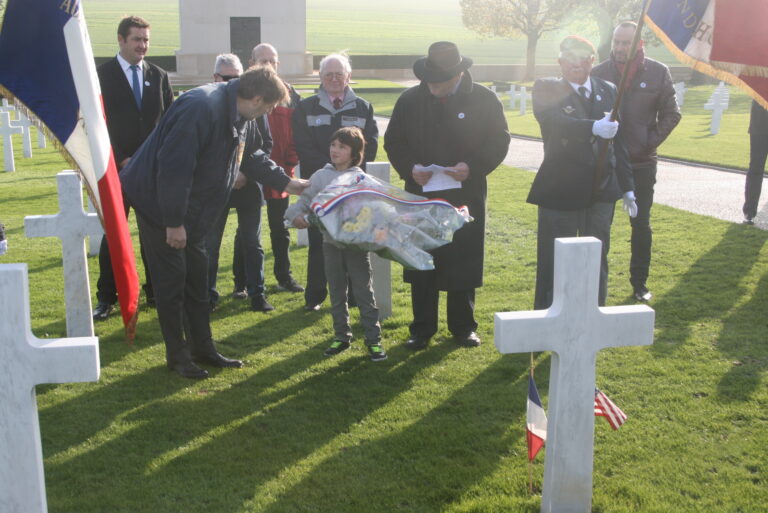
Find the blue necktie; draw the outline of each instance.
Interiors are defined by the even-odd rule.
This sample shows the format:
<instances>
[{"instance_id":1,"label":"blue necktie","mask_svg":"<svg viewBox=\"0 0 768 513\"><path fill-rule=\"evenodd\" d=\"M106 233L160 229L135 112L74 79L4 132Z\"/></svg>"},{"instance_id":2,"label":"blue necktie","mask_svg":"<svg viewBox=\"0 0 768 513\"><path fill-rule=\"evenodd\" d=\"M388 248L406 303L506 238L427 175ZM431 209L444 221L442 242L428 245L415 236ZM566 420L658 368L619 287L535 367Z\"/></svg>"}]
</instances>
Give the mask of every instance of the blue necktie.
<instances>
[{"instance_id":1,"label":"blue necktie","mask_svg":"<svg viewBox=\"0 0 768 513\"><path fill-rule=\"evenodd\" d=\"M140 86L139 82L138 71L138 65L131 65L130 67L132 71L132 86L133 92L137 106L141 110L142 103Z\"/></svg>"}]
</instances>

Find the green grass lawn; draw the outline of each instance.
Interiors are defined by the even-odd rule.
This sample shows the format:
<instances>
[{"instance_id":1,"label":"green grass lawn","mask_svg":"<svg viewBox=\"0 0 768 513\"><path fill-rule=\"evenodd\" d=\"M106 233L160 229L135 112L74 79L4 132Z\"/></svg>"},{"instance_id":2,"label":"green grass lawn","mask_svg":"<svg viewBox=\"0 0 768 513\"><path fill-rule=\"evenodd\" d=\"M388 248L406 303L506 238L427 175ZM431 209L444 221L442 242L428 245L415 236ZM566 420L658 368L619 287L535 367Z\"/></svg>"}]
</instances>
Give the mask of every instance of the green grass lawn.
<instances>
[{"instance_id":1,"label":"green grass lawn","mask_svg":"<svg viewBox=\"0 0 768 513\"><path fill-rule=\"evenodd\" d=\"M211 321L222 352L248 362L242 370L214 370L210 379L195 383L168 372L155 311L142 308L135 345L126 345L119 315L97 325L103 375L98 383L37 386L50 513L150 513L445 512L458 513L539 512L540 496L528 496L525 424L528 355L499 355L493 344L493 312L530 309L534 297L536 209L524 201L534 174L502 166L490 176L484 288L478 292L477 313L483 345L478 350L454 347L442 317L435 345L415 355L402 347L410 317L409 292L400 279L399 265L393 265L393 316L383 323L383 342L391 358L383 364L369 362L359 337L351 350L333 359L321 355L333 337L327 304L319 314L304 313L302 295L275 292L268 235L264 233L269 299L278 308L272 314L250 313L245 302L229 298L234 215L224 238L219 278L223 301ZM630 417L616 433L602 419L596 419L593 513L657 512L758 513L768 504L766 449L768 445L768 323L768 263L767 232L657 205L654 210L654 259L649 286L655 295L656 327L654 346L605 350L598 355L597 383ZM8 228L9 250L0 263L24 262L28 264L33 332L41 338L65 335L60 245L53 239L25 239L23 216L57 212L55 174L67 166L53 150L36 150L34 160L22 159L19 147L16 173L0 173L0 219ZM632 303L628 281L629 235L627 218L618 210L613 230L609 305ZM549 354L538 354L537 384L547 404ZM293 247L292 258L295 275L304 282L306 249ZM542 482L543 457L532 468L538 491ZM90 280L95 289L98 259L90 258ZM356 334L363 336L354 311Z\"/></svg>"},{"instance_id":2,"label":"green grass lawn","mask_svg":"<svg viewBox=\"0 0 768 513\"><path fill-rule=\"evenodd\" d=\"M464 54L471 56L477 64L521 64L525 62L526 42L524 38L481 37L465 28L461 19L461 11L458 0L424 0L417 2L406 0L391 0L384 2L373 0L358 0L352 9L331 0L307 0L307 51L322 55L346 49L351 55L376 54L424 55L430 43L439 40L450 40L456 42ZM150 55L174 55L180 41L178 0L164 0L129 2L118 0L85 0L84 10L96 56L111 56L117 52L116 27L122 17L135 14L146 18L152 25ZM598 42L597 27L590 16L575 12L573 17L561 31L546 33L539 42L537 54L540 62L551 62L556 59L559 40L568 34L578 33ZM648 47L650 56L672 63L675 59L662 47ZM223 52L229 41L222 41Z\"/></svg>"}]
</instances>

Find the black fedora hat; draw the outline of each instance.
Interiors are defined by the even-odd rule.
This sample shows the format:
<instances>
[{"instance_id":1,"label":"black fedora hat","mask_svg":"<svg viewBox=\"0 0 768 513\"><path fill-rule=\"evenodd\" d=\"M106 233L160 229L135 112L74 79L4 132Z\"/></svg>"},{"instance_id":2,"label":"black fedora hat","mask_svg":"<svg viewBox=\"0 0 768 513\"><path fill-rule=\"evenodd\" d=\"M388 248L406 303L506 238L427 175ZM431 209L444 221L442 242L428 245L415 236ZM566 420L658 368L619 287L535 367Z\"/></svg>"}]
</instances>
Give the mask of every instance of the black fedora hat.
<instances>
[{"instance_id":1,"label":"black fedora hat","mask_svg":"<svg viewBox=\"0 0 768 513\"><path fill-rule=\"evenodd\" d=\"M460 55L457 45L455 43L444 41L432 43L429 48L427 57L420 58L414 63L413 70L416 77L425 82L430 83L437 83L449 80L458 74L468 69L473 63L472 59Z\"/></svg>"}]
</instances>

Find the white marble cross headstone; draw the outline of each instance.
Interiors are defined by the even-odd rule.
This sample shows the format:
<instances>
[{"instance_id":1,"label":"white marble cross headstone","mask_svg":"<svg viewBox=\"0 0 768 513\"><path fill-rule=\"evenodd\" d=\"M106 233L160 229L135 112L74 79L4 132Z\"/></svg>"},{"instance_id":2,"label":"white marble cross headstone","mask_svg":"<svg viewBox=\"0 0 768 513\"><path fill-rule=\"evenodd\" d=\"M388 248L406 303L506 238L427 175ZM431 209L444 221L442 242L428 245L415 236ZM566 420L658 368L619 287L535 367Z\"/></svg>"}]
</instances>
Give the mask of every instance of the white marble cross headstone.
<instances>
[{"instance_id":1,"label":"white marble cross headstone","mask_svg":"<svg viewBox=\"0 0 768 513\"><path fill-rule=\"evenodd\" d=\"M3 140L4 166L6 171L10 172L15 171L14 153L13 148L12 135L23 134L23 128L14 126L11 121L10 117L10 113L6 111L2 111L0 114L0 136Z\"/></svg>"},{"instance_id":2,"label":"white marble cross headstone","mask_svg":"<svg viewBox=\"0 0 768 513\"><path fill-rule=\"evenodd\" d=\"M532 96L527 91L526 87L521 86L518 95L520 103L519 114L522 116L526 114L527 105L527 101Z\"/></svg>"},{"instance_id":3,"label":"white marble cross headstone","mask_svg":"<svg viewBox=\"0 0 768 513\"><path fill-rule=\"evenodd\" d=\"M517 100L516 91L516 87L514 84L510 84L510 88L508 92L509 96L509 108L513 110L516 106L516 98Z\"/></svg>"},{"instance_id":4,"label":"white marble cross headstone","mask_svg":"<svg viewBox=\"0 0 768 513\"><path fill-rule=\"evenodd\" d=\"M38 339L31 333L27 268L26 264L1 264L0 270L0 355L0 509L5 513L43 513L47 511L40 433L34 387L39 384L97 381L99 377L99 364L98 339L94 337L51 339Z\"/></svg>"},{"instance_id":5,"label":"white marble cross headstone","mask_svg":"<svg viewBox=\"0 0 768 513\"><path fill-rule=\"evenodd\" d=\"M12 125L23 129L22 135L23 143L23 156L26 158L32 158L31 128L34 124L21 110L18 115L18 120L11 121Z\"/></svg>"},{"instance_id":6,"label":"white marble cross headstone","mask_svg":"<svg viewBox=\"0 0 768 513\"><path fill-rule=\"evenodd\" d=\"M678 106L681 107L684 105L684 97L687 90L683 81L681 81L674 84L673 87L675 91L676 98Z\"/></svg>"},{"instance_id":7,"label":"white marble cross headstone","mask_svg":"<svg viewBox=\"0 0 768 513\"><path fill-rule=\"evenodd\" d=\"M85 237L92 233L100 223L96 214L84 213L83 206L82 187L78 175L72 171L63 171L57 174L59 206L60 211L57 215L25 216L25 233L27 237L59 237L62 242L67 334L71 337L94 335L85 241Z\"/></svg>"},{"instance_id":8,"label":"white marble cross headstone","mask_svg":"<svg viewBox=\"0 0 768 513\"><path fill-rule=\"evenodd\" d=\"M583 513L591 511L594 430L594 403L596 354L603 348L652 344L655 312L646 305L598 307L598 296L601 241L592 237L555 239L553 305L547 310L499 313L495 315L495 345L501 353L552 351L549 394L547 443L541 512L546 513Z\"/></svg>"},{"instance_id":9,"label":"white marble cross headstone","mask_svg":"<svg viewBox=\"0 0 768 513\"><path fill-rule=\"evenodd\" d=\"M715 90L707 103L705 104L704 109L713 111L711 120L710 133L714 135L718 134L722 118L723 112L729 108L729 92L727 87L722 82Z\"/></svg>"},{"instance_id":10,"label":"white marble cross headstone","mask_svg":"<svg viewBox=\"0 0 768 513\"><path fill-rule=\"evenodd\" d=\"M15 119L15 113L17 109L16 109L15 105L10 104L8 100L4 98L3 100L2 98L2 106L0 106L0 112L7 112L11 115L11 119Z\"/></svg>"},{"instance_id":11,"label":"white marble cross headstone","mask_svg":"<svg viewBox=\"0 0 768 513\"><path fill-rule=\"evenodd\" d=\"M97 225L88 225L93 230L88 235L89 240L88 247L88 256L94 256L99 255L101 246L101 242L104 235L103 228L100 223ZM91 213L96 214L96 210L91 201L90 197L87 197L88 212Z\"/></svg>"},{"instance_id":12,"label":"white marble cross headstone","mask_svg":"<svg viewBox=\"0 0 768 513\"><path fill-rule=\"evenodd\" d=\"M47 147L45 133L43 128L43 124L38 120L36 124L37 130L37 136L38 148L45 149Z\"/></svg>"}]
</instances>

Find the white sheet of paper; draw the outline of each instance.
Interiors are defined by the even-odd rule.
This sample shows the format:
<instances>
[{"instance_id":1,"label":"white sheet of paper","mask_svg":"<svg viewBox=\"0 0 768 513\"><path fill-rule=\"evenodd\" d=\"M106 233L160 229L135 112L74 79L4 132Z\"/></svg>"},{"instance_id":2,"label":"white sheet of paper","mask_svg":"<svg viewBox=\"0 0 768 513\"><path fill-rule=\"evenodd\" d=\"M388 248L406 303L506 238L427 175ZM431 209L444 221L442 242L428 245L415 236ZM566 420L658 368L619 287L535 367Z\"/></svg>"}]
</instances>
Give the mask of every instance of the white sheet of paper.
<instances>
[{"instance_id":1,"label":"white sheet of paper","mask_svg":"<svg viewBox=\"0 0 768 513\"><path fill-rule=\"evenodd\" d=\"M432 175L429 181L421 188L425 192L462 188L462 183L454 179L452 175L455 171L439 165L434 164L422 168L421 171L431 171Z\"/></svg>"}]
</instances>

